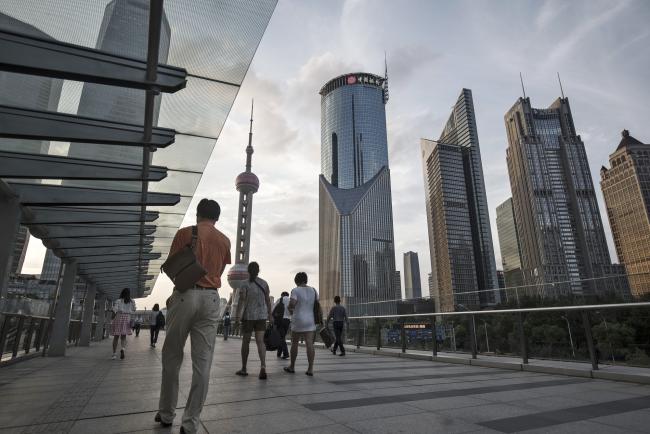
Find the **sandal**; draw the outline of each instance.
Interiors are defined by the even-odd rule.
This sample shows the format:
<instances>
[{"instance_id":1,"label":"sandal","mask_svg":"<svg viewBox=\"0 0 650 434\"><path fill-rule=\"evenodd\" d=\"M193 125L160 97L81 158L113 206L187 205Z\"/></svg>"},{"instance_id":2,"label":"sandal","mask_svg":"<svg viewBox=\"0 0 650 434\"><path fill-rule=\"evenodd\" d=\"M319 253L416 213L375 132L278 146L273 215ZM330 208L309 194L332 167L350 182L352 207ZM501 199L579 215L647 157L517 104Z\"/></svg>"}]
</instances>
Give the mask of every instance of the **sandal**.
<instances>
[{"instance_id":1,"label":"sandal","mask_svg":"<svg viewBox=\"0 0 650 434\"><path fill-rule=\"evenodd\" d=\"M261 369L258 378L261 380L265 380L267 379L267 375L265 369Z\"/></svg>"},{"instance_id":2,"label":"sandal","mask_svg":"<svg viewBox=\"0 0 650 434\"><path fill-rule=\"evenodd\" d=\"M249 374L244 370L240 370L235 373L235 374L239 376L246 376Z\"/></svg>"},{"instance_id":3,"label":"sandal","mask_svg":"<svg viewBox=\"0 0 650 434\"><path fill-rule=\"evenodd\" d=\"M288 367L284 367L283 370L288 373L292 373L291 374L295 373L295 370Z\"/></svg>"}]
</instances>

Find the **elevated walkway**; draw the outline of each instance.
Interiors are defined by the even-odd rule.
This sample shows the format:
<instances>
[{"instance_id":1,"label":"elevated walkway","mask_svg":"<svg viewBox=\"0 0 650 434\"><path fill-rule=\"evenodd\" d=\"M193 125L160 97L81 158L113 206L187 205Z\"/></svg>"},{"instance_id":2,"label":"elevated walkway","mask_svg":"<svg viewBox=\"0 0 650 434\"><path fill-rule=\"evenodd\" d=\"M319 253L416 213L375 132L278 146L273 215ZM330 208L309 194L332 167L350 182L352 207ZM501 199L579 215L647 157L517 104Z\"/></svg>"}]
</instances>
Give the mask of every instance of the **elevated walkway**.
<instances>
[{"instance_id":1,"label":"elevated walkway","mask_svg":"<svg viewBox=\"0 0 650 434\"><path fill-rule=\"evenodd\" d=\"M201 432L220 433L238 432L243 433L368 433L535 432L567 432L613 433L646 432L650 419L650 385L481 366L465 363L436 362L396 356L387 349L376 355L350 351L346 357L335 356L323 349L317 349L314 378L305 376L306 360L302 347L294 376L281 371L286 362L276 358L274 353L267 353L268 381L259 381L254 374L244 378L233 375L239 367L240 339L225 341L218 338L209 394L202 416ZM0 368L0 433L70 432L75 433L178 432L178 426L163 430L152 421L157 407L161 369L160 354L162 343L155 350L150 348L147 330L138 338L130 337L126 360L110 360L112 342L105 340L88 348L71 348L65 358L35 358ZM184 404L190 383L191 367L188 348L181 375L180 405ZM255 373L260 364L252 346L248 372Z\"/></svg>"}]
</instances>

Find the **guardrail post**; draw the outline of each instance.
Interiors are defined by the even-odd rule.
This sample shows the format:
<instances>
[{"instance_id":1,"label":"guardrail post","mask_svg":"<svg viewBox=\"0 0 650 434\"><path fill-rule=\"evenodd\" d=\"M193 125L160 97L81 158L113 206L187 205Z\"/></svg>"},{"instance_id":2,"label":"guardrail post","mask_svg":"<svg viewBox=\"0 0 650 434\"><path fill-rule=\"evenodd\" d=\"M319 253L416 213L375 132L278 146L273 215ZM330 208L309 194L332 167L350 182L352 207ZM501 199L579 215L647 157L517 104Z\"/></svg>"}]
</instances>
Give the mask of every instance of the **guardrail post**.
<instances>
[{"instance_id":1,"label":"guardrail post","mask_svg":"<svg viewBox=\"0 0 650 434\"><path fill-rule=\"evenodd\" d=\"M438 350L437 333L436 316L434 315L431 320L432 326L432 347L433 357L437 357Z\"/></svg>"},{"instance_id":2,"label":"guardrail post","mask_svg":"<svg viewBox=\"0 0 650 434\"><path fill-rule=\"evenodd\" d=\"M377 347L376 345L378 352L381 348L381 323L379 318L376 318L377 334Z\"/></svg>"},{"instance_id":3,"label":"guardrail post","mask_svg":"<svg viewBox=\"0 0 650 434\"><path fill-rule=\"evenodd\" d=\"M581 311L582 320L585 331L585 335L590 356L593 371L594 370L598 370L598 361L596 357L596 354L593 339L589 315L587 311Z\"/></svg>"},{"instance_id":4,"label":"guardrail post","mask_svg":"<svg viewBox=\"0 0 650 434\"><path fill-rule=\"evenodd\" d=\"M22 333L24 325L24 316L21 315L18 320L18 322L14 339L12 351L12 359L17 357L19 351L21 338Z\"/></svg>"},{"instance_id":5,"label":"guardrail post","mask_svg":"<svg viewBox=\"0 0 650 434\"><path fill-rule=\"evenodd\" d=\"M24 342L23 348L26 354L30 353L34 332L36 319L32 317L29 322L29 326Z\"/></svg>"},{"instance_id":6,"label":"guardrail post","mask_svg":"<svg viewBox=\"0 0 650 434\"><path fill-rule=\"evenodd\" d=\"M475 320L474 315L470 315L469 322L471 345L472 355L472 359L476 359L477 357L476 333L475 324Z\"/></svg>"},{"instance_id":7,"label":"guardrail post","mask_svg":"<svg viewBox=\"0 0 650 434\"><path fill-rule=\"evenodd\" d=\"M401 329L400 333L401 345L402 353L406 353L407 344L406 339L405 324L405 320L401 320L403 321L400 321Z\"/></svg>"},{"instance_id":8,"label":"guardrail post","mask_svg":"<svg viewBox=\"0 0 650 434\"><path fill-rule=\"evenodd\" d=\"M4 353L6 342L6 338L8 333L8 329L10 320L10 316L5 314L3 317L2 325L0 329L0 358Z\"/></svg>"},{"instance_id":9,"label":"guardrail post","mask_svg":"<svg viewBox=\"0 0 650 434\"><path fill-rule=\"evenodd\" d=\"M359 349L361 345L362 328L363 322L363 321L359 319L357 322L358 323L357 332L357 341L356 345L357 349Z\"/></svg>"},{"instance_id":10,"label":"guardrail post","mask_svg":"<svg viewBox=\"0 0 650 434\"><path fill-rule=\"evenodd\" d=\"M528 351L527 338L525 333L524 322L524 316L520 311L518 314L518 320L520 339L520 348L522 360L522 364L528 364Z\"/></svg>"}]
</instances>

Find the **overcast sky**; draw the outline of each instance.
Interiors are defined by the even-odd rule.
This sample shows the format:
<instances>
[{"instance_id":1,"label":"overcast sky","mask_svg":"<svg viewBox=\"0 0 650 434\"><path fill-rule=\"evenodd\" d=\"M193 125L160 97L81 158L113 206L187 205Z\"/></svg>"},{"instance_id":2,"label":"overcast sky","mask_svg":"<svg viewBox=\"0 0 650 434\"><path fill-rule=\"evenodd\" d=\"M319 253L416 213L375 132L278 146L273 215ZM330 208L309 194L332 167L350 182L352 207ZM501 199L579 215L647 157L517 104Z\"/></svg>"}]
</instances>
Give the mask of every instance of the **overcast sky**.
<instances>
[{"instance_id":1,"label":"overcast sky","mask_svg":"<svg viewBox=\"0 0 650 434\"><path fill-rule=\"evenodd\" d=\"M320 172L320 87L331 78L344 73L360 71L383 74L385 51L388 58L390 100L386 106L395 231L396 265L402 271L404 251L413 250L419 254L424 295L428 293L427 276L430 271L423 183L419 149L419 138L437 138L462 88L472 88L497 262L501 269L494 208L511 195L505 158L507 142L503 116L521 94L519 71L523 73L526 92L534 107L547 107L560 93L555 72L560 72L566 95L570 100L576 127L586 147L613 259L615 254L599 185L599 170L620 140L620 131L625 128L642 142L650 142L650 25L650 1L628 1L381 1L375 0L331 1L280 0L205 172L184 223L192 224L196 202L203 197L218 199L223 211L218 227L232 238L235 230L238 197L233 180L244 169L250 99L255 98L253 171L260 177L261 186L253 201L251 259L261 263L261 276L269 281L273 296L293 287L293 275L300 270L308 272L312 285L318 286L318 176ZM142 308L165 301L173 286L161 275L151 296L137 304ZM40 272L42 257L40 243L35 239L23 272ZM224 276L223 298L231 293Z\"/></svg>"}]
</instances>

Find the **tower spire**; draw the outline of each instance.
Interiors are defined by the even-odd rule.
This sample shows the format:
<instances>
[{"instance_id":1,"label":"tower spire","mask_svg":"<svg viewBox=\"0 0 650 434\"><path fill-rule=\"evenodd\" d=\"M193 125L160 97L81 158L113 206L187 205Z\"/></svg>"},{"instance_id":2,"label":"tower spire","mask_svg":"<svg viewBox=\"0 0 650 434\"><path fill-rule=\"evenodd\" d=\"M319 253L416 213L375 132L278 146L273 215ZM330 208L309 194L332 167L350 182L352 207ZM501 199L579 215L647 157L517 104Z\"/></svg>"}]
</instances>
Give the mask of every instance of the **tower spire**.
<instances>
[{"instance_id":1,"label":"tower spire","mask_svg":"<svg viewBox=\"0 0 650 434\"><path fill-rule=\"evenodd\" d=\"M520 74L520 79L523 95L524 100L526 97L525 90L524 86L522 73L520 71L519 76Z\"/></svg>"},{"instance_id":2,"label":"tower spire","mask_svg":"<svg viewBox=\"0 0 650 434\"><path fill-rule=\"evenodd\" d=\"M253 125L253 115L254 103L254 99L252 99L251 104L250 126L249 133L249 138L248 145L246 149L247 156L246 165L246 172L251 172L252 160L252 155L254 151L252 145L252 139L253 133L252 129Z\"/></svg>"},{"instance_id":3,"label":"tower spire","mask_svg":"<svg viewBox=\"0 0 650 434\"><path fill-rule=\"evenodd\" d=\"M565 98L562 85L560 76L559 72L557 72L557 76L561 92L562 99L564 99Z\"/></svg>"}]
</instances>

